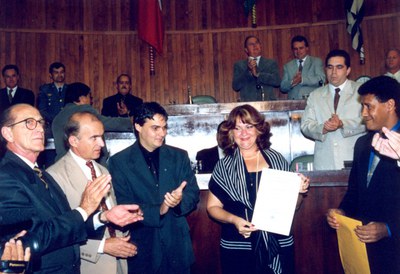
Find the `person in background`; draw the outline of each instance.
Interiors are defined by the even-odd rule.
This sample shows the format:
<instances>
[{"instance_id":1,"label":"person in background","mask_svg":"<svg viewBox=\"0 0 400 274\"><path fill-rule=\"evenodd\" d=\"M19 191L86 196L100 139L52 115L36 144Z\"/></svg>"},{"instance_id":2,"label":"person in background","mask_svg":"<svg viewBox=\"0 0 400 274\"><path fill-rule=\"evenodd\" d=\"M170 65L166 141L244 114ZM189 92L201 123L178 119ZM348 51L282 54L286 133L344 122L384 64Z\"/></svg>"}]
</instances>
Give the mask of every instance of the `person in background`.
<instances>
[{"instance_id":1,"label":"person in background","mask_svg":"<svg viewBox=\"0 0 400 274\"><path fill-rule=\"evenodd\" d=\"M375 147L380 139L377 135L381 134L384 127L389 136L388 128L394 132L400 132L400 84L395 80L386 76L379 76L368 81L361 86L358 91L361 97L362 111L363 120L368 130L367 134L359 138L355 144L353 165L350 173L347 191L338 209L329 209L327 216L328 225L337 230L340 225L334 214L340 214L362 221L362 225L356 227L354 232L360 241L366 245L371 274L390 273L400 273L400 227L400 169L398 165L398 157L391 158L386 156L384 151L380 152L380 147Z\"/></svg>"},{"instance_id":2,"label":"person in background","mask_svg":"<svg viewBox=\"0 0 400 274\"><path fill-rule=\"evenodd\" d=\"M391 49L387 51L385 64L387 71L385 75L393 78L400 82L400 50L398 49Z\"/></svg>"},{"instance_id":3,"label":"person in background","mask_svg":"<svg viewBox=\"0 0 400 274\"><path fill-rule=\"evenodd\" d=\"M251 221L259 184L263 168L268 168L289 171L289 165L282 155L270 147L270 126L263 116L253 107L249 105L243 105L234 108L221 128L220 133L219 145L223 148L226 156L216 164L209 183L209 192L207 204L207 210L210 216L222 224L221 239L220 245L221 249L221 265L223 274L272 273L294 273L294 242L293 235L285 236L263 231L256 231ZM306 193L309 186L309 179L299 174L302 178L300 193ZM299 208L303 196L299 194L298 203Z\"/></svg>"},{"instance_id":4,"label":"person in background","mask_svg":"<svg viewBox=\"0 0 400 274\"><path fill-rule=\"evenodd\" d=\"M72 115L65 126L64 133L68 141L69 151L59 160L53 165L46 170L56 181L64 192L71 207L74 208L78 206L87 182L103 174L109 174L106 168L96 163L95 160L100 157L101 149L105 144L103 139L104 127L100 120L94 114L87 112L77 112ZM118 227L108 226L101 238L94 240L89 240L80 246L81 254L81 273L84 274L122 274L127 273L127 269L126 258L137 255L137 249L135 245L129 242L130 236L124 237L122 233ZM116 201L113 188L112 186L104 201L109 208L116 206ZM142 212L138 210L139 216Z\"/></svg>"},{"instance_id":5,"label":"person in background","mask_svg":"<svg viewBox=\"0 0 400 274\"><path fill-rule=\"evenodd\" d=\"M288 100L298 100L307 99L310 93L315 89L324 84L326 78L324 73L322 60L317 57L309 56L309 44L306 38L303 36L298 35L293 37L291 41L291 46L295 59L285 64L284 69L283 77L280 88L283 93L288 93Z\"/></svg>"},{"instance_id":6,"label":"person in background","mask_svg":"<svg viewBox=\"0 0 400 274\"><path fill-rule=\"evenodd\" d=\"M0 126L1 132L0 139L2 147L6 150L0 165L0 212L13 212L20 223L17 228L28 231L23 240L29 242L30 235L34 235L37 241L35 255L32 261L32 273L79 273L80 266L79 245L90 237L96 237L103 231L100 227L104 227L101 222L111 222L122 227L138 220L138 213L131 213L130 210L137 210L138 206L116 206L109 210L98 212L100 202L110 188L111 175L101 175L95 180L88 182L82 195L78 206L72 211L62 190L50 175L36 166L37 157L44 149L44 119L36 108L26 104L17 104L5 110L0 118ZM8 225L1 222L0 229L3 237L13 237L16 233L3 234Z\"/></svg>"},{"instance_id":7,"label":"person in background","mask_svg":"<svg viewBox=\"0 0 400 274\"><path fill-rule=\"evenodd\" d=\"M281 80L279 73L279 69L277 64L274 60L261 57L262 49L260 40L254 36L247 36L244 42L244 50L248 57L247 59L238 61L234 64L232 86L233 90L240 93L240 101L244 102L253 101L261 101L276 100L276 96L273 89L275 87L279 87Z\"/></svg>"},{"instance_id":8,"label":"person in background","mask_svg":"<svg viewBox=\"0 0 400 274\"><path fill-rule=\"evenodd\" d=\"M219 159L223 158L224 156L223 150L222 150L218 145L211 148L201 150L197 152L196 156L198 172L201 173L211 173ZM219 132L221 128L225 121L223 121L218 125L217 129L217 133L216 135L217 143L218 143L219 136Z\"/></svg>"},{"instance_id":9,"label":"person in background","mask_svg":"<svg viewBox=\"0 0 400 274\"><path fill-rule=\"evenodd\" d=\"M109 159L108 166L112 177L117 200L119 204L132 203L138 204L143 211L144 221L131 226L131 241L137 244L139 252L138 256L128 258L128 273L153 274L189 274L191 266L195 260L186 216L194 210L199 200L199 190L195 176L191 168L190 160L186 151L164 144L167 133L167 123L168 115L164 108L155 102L144 103L139 107L134 119L136 143L116 154Z\"/></svg>"},{"instance_id":10,"label":"person in background","mask_svg":"<svg viewBox=\"0 0 400 274\"><path fill-rule=\"evenodd\" d=\"M53 62L49 67L49 76L52 82L43 85L39 87L39 92L37 106L39 110L50 126L52 122L55 117L61 110L64 106L65 92L66 94L67 84L65 83L66 73L65 64L58 62ZM52 137L51 132L51 126L47 137Z\"/></svg>"},{"instance_id":11,"label":"person in background","mask_svg":"<svg viewBox=\"0 0 400 274\"><path fill-rule=\"evenodd\" d=\"M23 103L33 106L35 105L35 96L32 91L18 86L20 78L19 68L16 65L10 64L3 67L2 71L2 75L4 79L5 84L5 88L0 89L0 114L6 109L11 106L16 104Z\"/></svg>"},{"instance_id":12,"label":"person in background","mask_svg":"<svg viewBox=\"0 0 400 274\"><path fill-rule=\"evenodd\" d=\"M103 101L103 106L101 114L105 116L118 117L123 117L134 116L134 113L138 106L139 106L143 103L142 99L131 94L131 79L129 75L125 74L122 74L118 76L116 84L117 90L117 94L106 98Z\"/></svg>"},{"instance_id":13,"label":"person in background","mask_svg":"<svg viewBox=\"0 0 400 274\"><path fill-rule=\"evenodd\" d=\"M343 50L337 49L328 53L325 62L325 68L329 84L319 88L313 91L308 98L306 107L301 120L301 130L305 137L315 140L313 170L338 170L344 168L344 161L352 161L354 144L361 135L365 133L365 127L362 123L361 112L361 107L357 90L361 84L353 81L347 78L351 71L349 54Z\"/></svg>"},{"instance_id":14,"label":"person in background","mask_svg":"<svg viewBox=\"0 0 400 274\"><path fill-rule=\"evenodd\" d=\"M52 125L52 130L54 138L54 143L56 151L56 155L55 159L56 161L66 154L67 150L65 145L67 141L64 135L64 127L71 115L77 112L87 111L96 115L103 124L106 131L131 132L132 130L131 118L115 117L108 117L100 115L96 109L91 106L92 102L91 91L89 87L83 83L77 82L68 85L65 100L65 106L57 115L54 119ZM105 165L108 158L108 150L104 146L99 161L102 165Z\"/></svg>"}]
</instances>

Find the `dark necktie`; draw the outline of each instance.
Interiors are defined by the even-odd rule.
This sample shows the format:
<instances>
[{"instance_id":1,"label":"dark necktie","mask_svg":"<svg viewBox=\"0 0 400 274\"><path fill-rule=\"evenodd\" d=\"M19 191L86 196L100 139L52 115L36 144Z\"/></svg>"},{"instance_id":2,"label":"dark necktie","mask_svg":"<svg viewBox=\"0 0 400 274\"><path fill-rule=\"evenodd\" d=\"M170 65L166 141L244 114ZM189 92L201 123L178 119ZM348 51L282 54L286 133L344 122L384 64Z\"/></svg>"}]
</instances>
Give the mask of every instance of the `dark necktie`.
<instances>
[{"instance_id":1,"label":"dark necktie","mask_svg":"<svg viewBox=\"0 0 400 274\"><path fill-rule=\"evenodd\" d=\"M334 112L336 113L337 108L340 97L339 91L340 93L340 88L335 88L334 104Z\"/></svg>"},{"instance_id":2,"label":"dark necktie","mask_svg":"<svg viewBox=\"0 0 400 274\"><path fill-rule=\"evenodd\" d=\"M92 161L87 161L86 164L90 169L93 182L96 178L97 178L95 169L93 164ZM108 207L105 201L105 198L103 197L100 203L100 205L103 211L107 211L108 209ZM109 226L107 226L109 233L111 237L116 237L115 229L113 227Z\"/></svg>"},{"instance_id":3,"label":"dark necktie","mask_svg":"<svg viewBox=\"0 0 400 274\"><path fill-rule=\"evenodd\" d=\"M58 94L60 98L62 94L62 89L60 86L58 89Z\"/></svg>"},{"instance_id":4,"label":"dark necktie","mask_svg":"<svg viewBox=\"0 0 400 274\"><path fill-rule=\"evenodd\" d=\"M302 64L303 60L301 59L299 59L299 65L298 69L301 73L302 72L303 66Z\"/></svg>"},{"instance_id":5,"label":"dark necktie","mask_svg":"<svg viewBox=\"0 0 400 274\"><path fill-rule=\"evenodd\" d=\"M48 188L48 184L43 177L43 173L42 173L41 169L39 169L36 165L33 169L38 176L40 180L41 180L44 185L47 190Z\"/></svg>"},{"instance_id":6,"label":"dark necktie","mask_svg":"<svg viewBox=\"0 0 400 274\"><path fill-rule=\"evenodd\" d=\"M8 91L8 97L10 105L12 102L13 96L12 95L12 91L14 90L10 89Z\"/></svg>"}]
</instances>

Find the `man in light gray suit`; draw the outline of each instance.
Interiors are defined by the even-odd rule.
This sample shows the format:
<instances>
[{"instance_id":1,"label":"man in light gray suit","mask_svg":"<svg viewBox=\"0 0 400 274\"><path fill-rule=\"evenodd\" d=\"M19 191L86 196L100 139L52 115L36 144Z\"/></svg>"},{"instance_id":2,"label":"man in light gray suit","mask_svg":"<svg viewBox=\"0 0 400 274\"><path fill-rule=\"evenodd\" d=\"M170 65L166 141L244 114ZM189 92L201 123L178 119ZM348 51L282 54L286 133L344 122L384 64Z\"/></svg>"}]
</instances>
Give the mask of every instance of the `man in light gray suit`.
<instances>
[{"instance_id":1,"label":"man in light gray suit","mask_svg":"<svg viewBox=\"0 0 400 274\"><path fill-rule=\"evenodd\" d=\"M251 101L260 101L277 100L273 90L274 87L279 87L281 79L280 78L278 65L274 60L265 58L261 56L261 49L262 51L260 40L254 36L248 36L245 40L244 45L245 51L248 57L246 60L237 61L234 65L234 73L232 83L232 87L235 91L240 93L240 101L244 102Z\"/></svg>"},{"instance_id":2,"label":"man in light gray suit","mask_svg":"<svg viewBox=\"0 0 400 274\"><path fill-rule=\"evenodd\" d=\"M291 46L295 59L285 64L284 69L283 77L280 88L283 93L288 93L288 100L296 100L307 99L309 95L312 91L325 83L325 74L323 68L323 64L320 58L308 55L309 51L309 44L307 40L304 36L294 36L291 41Z\"/></svg>"},{"instance_id":3,"label":"man in light gray suit","mask_svg":"<svg viewBox=\"0 0 400 274\"><path fill-rule=\"evenodd\" d=\"M107 169L94 161L100 156L101 150L104 145L103 135L104 133L104 127L102 123L96 115L90 112L77 112L72 115L68 121L65 128L66 143L69 145L69 151L59 160L47 170L57 182L65 193L71 208L79 204L81 195L88 181L104 175L109 174ZM102 238L95 240L89 240L80 248L81 260L81 274L102 274L123 274L127 273L127 264L125 258L134 256L138 253L136 246L130 242L130 236L123 236L121 231L115 226L111 227L107 224ZM113 208L116 204L113 188L111 188L104 201L108 208ZM102 220L99 218L93 218L96 220L102 225ZM137 214L142 215L139 209ZM96 222L94 224L96 228Z\"/></svg>"},{"instance_id":4,"label":"man in light gray suit","mask_svg":"<svg viewBox=\"0 0 400 274\"><path fill-rule=\"evenodd\" d=\"M347 78L351 71L349 54L343 50L333 50L327 55L325 63L327 76L329 84L314 90L310 95L307 101L307 105L301 120L301 130L305 136L315 141L314 154L314 170L336 170L344 168L344 161L352 161L353 157L354 144L359 137L365 133L365 127L362 123L361 110L361 105L359 100L358 89L361 84L348 79Z\"/></svg>"}]
</instances>

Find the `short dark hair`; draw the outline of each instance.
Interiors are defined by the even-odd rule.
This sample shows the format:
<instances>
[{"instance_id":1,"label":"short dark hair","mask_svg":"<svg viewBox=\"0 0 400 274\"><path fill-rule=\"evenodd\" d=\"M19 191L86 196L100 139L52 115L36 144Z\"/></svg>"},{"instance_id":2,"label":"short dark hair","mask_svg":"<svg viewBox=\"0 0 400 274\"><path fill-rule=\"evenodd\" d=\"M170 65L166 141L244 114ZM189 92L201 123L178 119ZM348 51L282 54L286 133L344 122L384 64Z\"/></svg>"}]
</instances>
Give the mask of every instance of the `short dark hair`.
<instances>
[{"instance_id":1,"label":"short dark hair","mask_svg":"<svg viewBox=\"0 0 400 274\"><path fill-rule=\"evenodd\" d=\"M134 117L134 124L138 124L141 126L145 125L146 119L153 119L156 114L158 114L164 117L165 121L169 120L168 119L168 115L166 111L161 105L156 102L145 102L138 107ZM138 140L138 133L136 129L135 130L135 135Z\"/></svg>"},{"instance_id":2,"label":"short dark hair","mask_svg":"<svg viewBox=\"0 0 400 274\"><path fill-rule=\"evenodd\" d=\"M396 80L390 77L386 76L379 76L374 78L373 78L361 85L359 89L358 88L358 93L362 96L370 94L374 95L378 101L382 103L386 102L391 99L395 100L396 113L398 118L400 118L400 83Z\"/></svg>"},{"instance_id":3,"label":"short dark hair","mask_svg":"<svg viewBox=\"0 0 400 274\"><path fill-rule=\"evenodd\" d=\"M67 87L65 97L65 104L69 103L78 102L79 102L79 97L83 96L87 96L90 92L91 91L89 87L85 84L80 82L74 82L76 83L69 84Z\"/></svg>"},{"instance_id":4,"label":"short dark hair","mask_svg":"<svg viewBox=\"0 0 400 274\"><path fill-rule=\"evenodd\" d=\"M56 62L52 63L49 67L49 73L51 74L53 71L53 69L57 69L62 68L65 70L65 65L63 63L59 62Z\"/></svg>"},{"instance_id":5,"label":"short dark hair","mask_svg":"<svg viewBox=\"0 0 400 274\"><path fill-rule=\"evenodd\" d=\"M9 65L5 65L2 70L2 74L4 78L6 70L10 70L11 69L15 70L17 75L19 75L19 69L17 65L11 64L7 64Z\"/></svg>"},{"instance_id":6,"label":"short dark hair","mask_svg":"<svg viewBox=\"0 0 400 274\"><path fill-rule=\"evenodd\" d=\"M81 124L80 123L81 118L85 116L90 116L92 119L92 121L97 121L101 122L99 118L94 114L90 112L86 111L80 111L82 112L77 112L72 114L69 118L67 122L64 127L64 144L67 148L71 147L68 140L70 136L78 136L78 135L80 131Z\"/></svg>"},{"instance_id":7,"label":"short dark hair","mask_svg":"<svg viewBox=\"0 0 400 274\"><path fill-rule=\"evenodd\" d=\"M244 48L248 47L247 46L247 43L249 39L254 38L256 39L259 44L260 42L259 38L253 35L250 35L246 37L244 41Z\"/></svg>"},{"instance_id":8,"label":"short dark hair","mask_svg":"<svg viewBox=\"0 0 400 274\"><path fill-rule=\"evenodd\" d=\"M116 83L117 83L117 85L120 80L120 78L126 76L124 77L128 77L130 83L132 83L131 78L128 74L122 73L124 74L120 74L117 78Z\"/></svg>"},{"instance_id":9,"label":"short dark hair","mask_svg":"<svg viewBox=\"0 0 400 274\"><path fill-rule=\"evenodd\" d=\"M1 113L0 118L0 129L14 123L16 118L15 114L13 113L13 109L17 106L21 105L20 104L16 104L7 108ZM0 156L2 157L6 151L7 149L7 140L2 136L4 135L0 134Z\"/></svg>"},{"instance_id":10,"label":"short dark hair","mask_svg":"<svg viewBox=\"0 0 400 274\"><path fill-rule=\"evenodd\" d=\"M294 36L291 41L291 46L293 49L293 44L296 42L304 42L306 47L309 47L309 44L307 39L306 38L306 37L299 35L295 36Z\"/></svg>"},{"instance_id":11,"label":"short dark hair","mask_svg":"<svg viewBox=\"0 0 400 274\"><path fill-rule=\"evenodd\" d=\"M243 123L247 123L253 125L256 129L258 133L256 143L259 149L268 149L271 145L270 138L272 135L270 132L270 126L263 115L252 106L248 104L243 105L235 107L230 113L225 123L222 124L219 134L218 139L218 144L223 150L226 155L232 155L237 147L237 144L233 141L232 130L234 130L236 126L236 119L239 118Z\"/></svg>"},{"instance_id":12,"label":"short dark hair","mask_svg":"<svg viewBox=\"0 0 400 274\"><path fill-rule=\"evenodd\" d=\"M345 64L349 69L351 65L350 58L349 54L344 50L340 49L336 49L331 51L330 51L327 56L325 60L325 64L326 68L328 66L328 62L330 58L335 57L343 57L345 60Z\"/></svg>"}]
</instances>

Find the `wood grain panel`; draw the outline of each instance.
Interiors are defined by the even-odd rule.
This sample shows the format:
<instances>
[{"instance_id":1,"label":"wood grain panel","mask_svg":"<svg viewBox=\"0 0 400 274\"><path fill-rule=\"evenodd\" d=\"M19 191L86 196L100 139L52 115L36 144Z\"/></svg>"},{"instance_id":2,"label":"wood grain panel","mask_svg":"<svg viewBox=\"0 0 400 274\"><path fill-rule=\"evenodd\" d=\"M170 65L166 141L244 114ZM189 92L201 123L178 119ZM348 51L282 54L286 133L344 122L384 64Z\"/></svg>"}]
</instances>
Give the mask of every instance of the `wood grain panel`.
<instances>
[{"instance_id":1,"label":"wood grain panel","mask_svg":"<svg viewBox=\"0 0 400 274\"><path fill-rule=\"evenodd\" d=\"M276 59L282 72L283 65L292 58L290 39L297 34L303 34L308 37L312 54L324 59L329 49L342 48L352 54L352 79L364 74L376 77L384 72L383 52L392 47L399 47L400 3L395 0L369 2L365 12L371 16L365 18L362 26L365 40L366 65L360 65L357 53L351 49L350 36L346 31L343 15L335 15L328 9L342 10L342 2L304 0L301 4L271 0L257 1L259 26L255 29L249 27L249 20L243 16L243 7L241 1L213 1L209 0L195 1L164 1L164 16L167 30L165 36L164 55L156 55L156 75L149 76L148 46L138 38L135 30L136 24L137 0L119 0L111 2L96 0L51 1L47 0L8 1L0 0L0 48L0 64L16 63L21 69L21 85L37 92L39 85L49 81L48 66L55 61L62 61L67 67L67 82L82 81L91 87L95 96L95 107L100 109L103 98L115 93L115 79L123 71L132 75L134 93L146 100L155 100L163 104L187 103L187 86L191 85L192 95L208 94L213 96L220 102L235 102L239 96L230 88L234 62L244 58L243 41L246 36L252 34L259 36L264 48L264 56ZM287 97L276 89L277 96L283 100Z\"/></svg>"}]
</instances>

